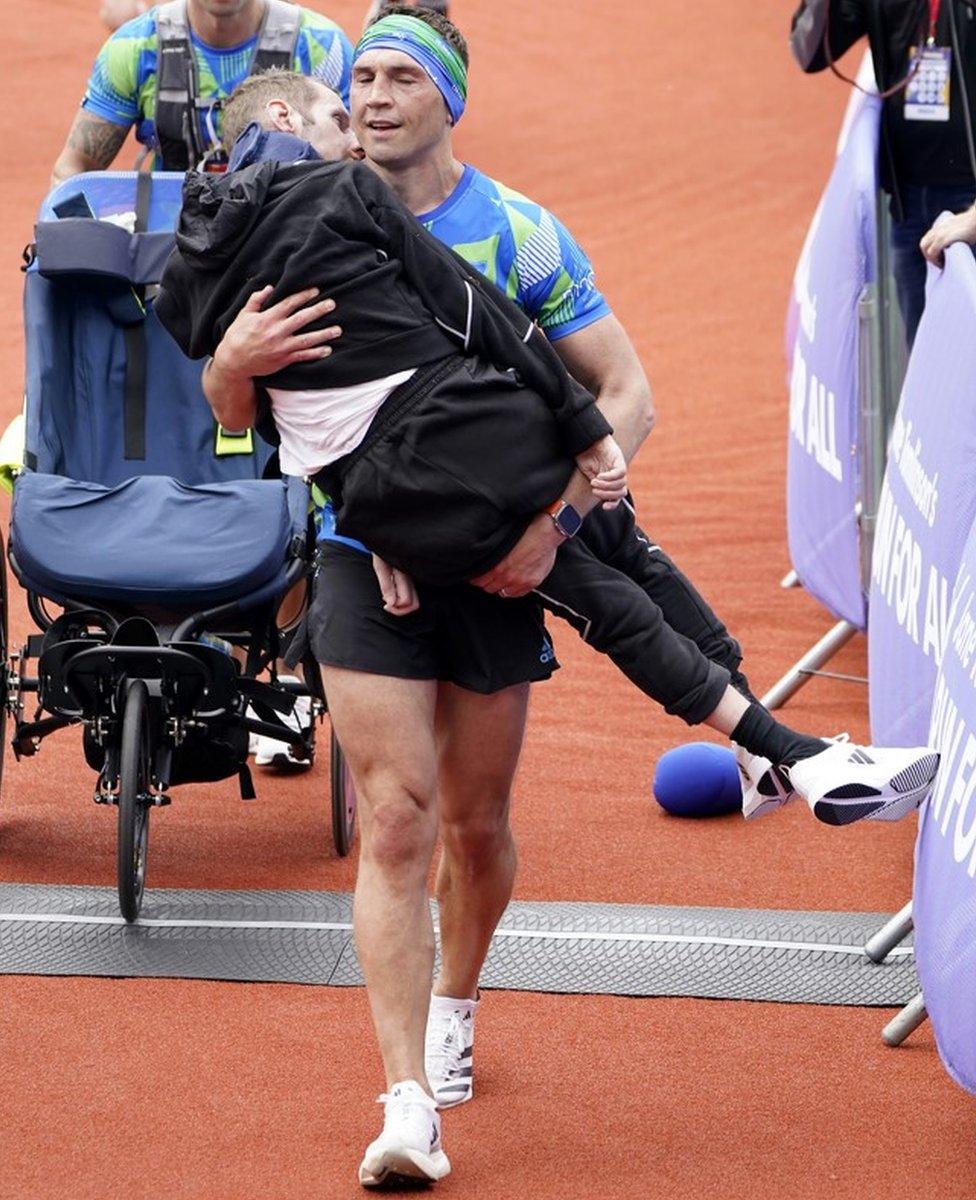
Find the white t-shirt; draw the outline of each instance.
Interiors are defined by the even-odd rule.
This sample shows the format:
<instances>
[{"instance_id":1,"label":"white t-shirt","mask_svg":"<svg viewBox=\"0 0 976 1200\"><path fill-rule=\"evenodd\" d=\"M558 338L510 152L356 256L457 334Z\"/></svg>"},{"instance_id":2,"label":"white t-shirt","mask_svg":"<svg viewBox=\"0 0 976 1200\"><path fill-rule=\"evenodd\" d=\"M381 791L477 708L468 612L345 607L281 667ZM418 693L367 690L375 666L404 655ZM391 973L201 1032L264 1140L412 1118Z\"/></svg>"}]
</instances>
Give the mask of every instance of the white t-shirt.
<instances>
[{"instance_id":1,"label":"white t-shirt","mask_svg":"<svg viewBox=\"0 0 976 1200\"><path fill-rule=\"evenodd\" d=\"M394 389L409 380L415 372L414 368L383 378L346 387L303 391L268 389L275 423L281 439L279 450L280 468L284 475L311 476L321 468L351 452L361 443L375 414Z\"/></svg>"}]
</instances>

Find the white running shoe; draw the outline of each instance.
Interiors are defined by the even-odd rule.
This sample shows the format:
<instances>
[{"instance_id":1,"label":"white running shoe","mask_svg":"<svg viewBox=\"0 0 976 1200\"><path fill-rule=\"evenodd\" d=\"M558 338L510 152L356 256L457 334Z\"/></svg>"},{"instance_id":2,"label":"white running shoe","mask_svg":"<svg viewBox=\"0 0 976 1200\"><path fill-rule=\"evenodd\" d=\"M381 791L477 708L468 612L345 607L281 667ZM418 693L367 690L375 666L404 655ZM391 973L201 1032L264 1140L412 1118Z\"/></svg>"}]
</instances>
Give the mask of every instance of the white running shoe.
<instances>
[{"instance_id":1,"label":"white running shoe","mask_svg":"<svg viewBox=\"0 0 976 1200\"><path fill-rule=\"evenodd\" d=\"M743 747L733 742L732 747L742 781L742 811L744 819L751 820L777 810L794 797L795 791L786 774L781 768L774 766L769 759L749 752Z\"/></svg>"},{"instance_id":2,"label":"white running shoe","mask_svg":"<svg viewBox=\"0 0 976 1200\"><path fill-rule=\"evenodd\" d=\"M918 807L928 794L938 770L940 755L928 747L906 749L863 747L848 743L836 743L827 746L822 752L795 763L788 771L793 788L807 801L816 818L829 825L845 825L862 819L891 821L900 819Z\"/></svg>"},{"instance_id":3,"label":"white running shoe","mask_svg":"<svg viewBox=\"0 0 976 1200\"><path fill-rule=\"evenodd\" d=\"M472 1062L475 1016L479 1001L432 995L426 1031L425 1050L425 1063L428 1079L439 1107L446 1108L458 1105L471 1099L473 1092Z\"/></svg>"},{"instance_id":4,"label":"white running shoe","mask_svg":"<svg viewBox=\"0 0 976 1200\"><path fill-rule=\"evenodd\" d=\"M366 1188L391 1188L415 1186L419 1183L433 1183L450 1173L450 1163L441 1146L440 1121L435 1100L414 1080L407 1080L393 1085L389 1093L380 1096L378 1101L385 1105L384 1125L381 1135L368 1146L359 1169L359 1182Z\"/></svg>"},{"instance_id":5,"label":"white running shoe","mask_svg":"<svg viewBox=\"0 0 976 1200\"><path fill-rule=\"evenodd\" d=\"M259 734L254 755L256 766L269 767L283 773L295 773L309 770L312 765L311 760L304 760L296 757L294 749L289 743ZM297 695L293 712L289 715L281 715L281 720L289 727L299 732L310 727L311 721L311 698L306 695ZM279 681L283 683L298 684L299 680L293 677L280 676Z\"/></svg>"}]
</instances>

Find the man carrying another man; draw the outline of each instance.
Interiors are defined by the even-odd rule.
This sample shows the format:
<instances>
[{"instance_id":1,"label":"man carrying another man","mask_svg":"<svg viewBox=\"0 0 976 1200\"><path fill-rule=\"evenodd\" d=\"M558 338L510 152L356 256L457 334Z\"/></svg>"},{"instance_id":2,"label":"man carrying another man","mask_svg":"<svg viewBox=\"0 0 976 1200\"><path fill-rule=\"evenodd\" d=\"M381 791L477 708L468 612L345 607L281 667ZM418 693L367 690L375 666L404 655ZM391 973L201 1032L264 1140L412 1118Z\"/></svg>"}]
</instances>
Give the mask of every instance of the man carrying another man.
<instances>
[{"instance_id":1,"label":"man carrying another man","mask_svg":"<svg viewBox=\"0 0 976 1200\"><path fill-rule=\"evenodd\" d=\"M326 648L326 682L341 738L365 800L363 856L357 894L357 937L389 1080L393 1086L387 1107L387 1127L364 1159L363 1182L378 1182L377 1173L404 1167L403 1153L410 1149L411 1127L424 1125L439 1150L436 1124L423 1090L424 1068L419 1049L427 1001L432 945L423 886L433 837L433 809L434 694L430 687L395 687L374 666L354 661L335 665ZM478 847L487 853L472 853L477 842L473 837L455 859L473 875L486 865L491 872L488 905L471 881L442 868L438 891L447 901L447 921L442 913L446 970L456 973L450 989L438 987L454 998L450 1027L455 1046L461 1049L461 1067L454 1077L463 1093L450 1099L465 1099L470 1092L470 1042L458 1027L473 1016L478 969L511 885L510 839ZM449 65L436 84L441 113L426 111L409 96L412 85L426 83L399 60L420 64L429 82L438 76L424 54L432 48L426 33L411 41L412 28L379 22L376 36L360 46L364 85L377 101L358 110L354 72L353 104L358 127L395 142L398 130L406 126L416 140L430 137L429 145L437 145L435 116L443 126L456 120L458 66L444 48L434 44L440 66ZM255 355L269 353L267 346L248 352L242 336L244 329L275 327L288 346L283 356L324 357L328 348L316 348L316 333L295 335L293 317L262 323L259 303L251 304L236 332L233 324L207 375L207 386L218 413L243 412L253 414L254 388L250 376L268 374L266 357L262 369L255 369ZM345 547L332 547L317 587L313 623L325 631L320 646L328 642L328 625L346 619L346 634L360 624L359 638L333 640L334 654L363 655L375 641L380 602L375 584L358 590L348 585L355 572L335 570L336 555L357 553ZM737 693L740 719L719 718L719 728L727 724L752 745L776 723ZM377 721L377 711L400 725L413 718L405 709L383 707L384 695L405 701L420 718L420 754L414 737L402 744ZM300 114L281 104L269 107L271 126L305 136ZM563 536L546 513L541 515L553 530L544 554L538 555L532 569L548 571ZM419 194L437 188L437 177L404 171L405 182ZM462 917L481 933L455 958ZM629 453L640 439L628 434L628 421L635 422L626 404L620 404L621 425ZM458 181L448 170L441 174L439 188L455 191ZM524 587L532 577L516 559L517 587ZM230 352L236 344L251 361L245 371ZM529 527L536 549L546 528L535 521ZM482 580L508 590L494 568ZM441 1175L445 1164L440 1159L420 1165ZM803 738L811 755L823 752L821 742ZM407 97L394 105L384 92L402 91ZM605 410L613 406L613 394L599 397ZM729 673L715 678L728 691ZM422 676L416 667L408 675L416 684ZM457 824L464 825L460 804L456 806ZM375 81L379 74L389 76L378 88ZM500 827L495 813L493 833ZM498 848L506 850L498 864ZM353 560L368 566L368 558ZM396 609L397 594L389 602ZM710 715L707 708L696 719Z\"/></svg>"}]
</instances>

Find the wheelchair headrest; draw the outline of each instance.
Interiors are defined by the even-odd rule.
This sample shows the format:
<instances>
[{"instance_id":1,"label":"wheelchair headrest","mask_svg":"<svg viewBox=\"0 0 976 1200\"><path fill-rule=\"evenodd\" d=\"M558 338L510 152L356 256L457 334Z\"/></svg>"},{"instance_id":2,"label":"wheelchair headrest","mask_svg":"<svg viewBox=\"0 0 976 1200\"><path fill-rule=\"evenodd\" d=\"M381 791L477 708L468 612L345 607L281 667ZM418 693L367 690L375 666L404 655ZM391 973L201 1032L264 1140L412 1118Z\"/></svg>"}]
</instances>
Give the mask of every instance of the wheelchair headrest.
<instances>
[{"instance_id":1,"label":"wheelchair headrest","mask_svg":"<svg viewBox=\"0 0 976 1200\"><path fill-rule=\"evenodd\" d=\"M110 280L129 285L145 285L158 283L167 258L175 243L172 230L131 234L119 225L89 217L73 217L38 222L35 228L36 261L39 272L50 279L72 275Z\"/></svg>"}]
</instances>

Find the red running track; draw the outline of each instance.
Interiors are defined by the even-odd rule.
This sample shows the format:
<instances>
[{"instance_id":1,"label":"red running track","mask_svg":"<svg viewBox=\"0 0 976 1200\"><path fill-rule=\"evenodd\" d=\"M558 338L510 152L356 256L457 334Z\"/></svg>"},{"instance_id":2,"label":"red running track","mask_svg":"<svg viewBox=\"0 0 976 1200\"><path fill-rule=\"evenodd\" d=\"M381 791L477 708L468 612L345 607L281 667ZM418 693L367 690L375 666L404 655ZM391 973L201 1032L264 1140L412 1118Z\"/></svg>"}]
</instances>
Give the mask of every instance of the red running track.
<instances>
[{"instance_id":1,"label":"red running track","mask_svg":"<svg viewBox=\"0 0 976 1200\"><path fill-rule=\"evenodd\" d=\"M642 523L698 583L743 642L753 686L762 691L827 627L828 617L803 595L776 588L787 566L783 515L786 403L781 324L793 265L831 160L846 94L832 79L801 77L786 51L789 4L758 3L520 5L458 0L453 9L473 48L472 102L457 136L464 157L557 211L592 255L602 287L633 336L654 383L661 421L633 472ZM493 993L480 1015L477 1102L446 1116L444 1137L456 1171L439 1189L446 1198L599 1197L952 1200L973 1197L974 1105L943 1073L927 1027L898 1053L880 1045L881 1011L754 1004ZM377 1129L380 1077L362 992L193 982L0 978L0 1199L181 1197L220 1200L355 1196L358 1154ZM748 827L736 818L695 825L666 818L648 801L653 763L688 732L653 710L605 663L557 628L562 672L537 690L515 804L520 898L854 910L899 908L909 893L913 825L827 830L798 808ZM19 8L0 45L0 298L0 417L18 411L22 379L19 256L101 36L92 3L36 0ZM303 780L260 782L260 801L242 806L232 783L184 791L154 824L150 887L350 888L355 864L330 857L324 769ZM0 809L0 879L112 884L114 848L111 814L90 804L92 779L71 731L50 741L37 759L7 766ZM814 682L788 708L792 723L866 737L865 692L850 684ZM364 4L338 0L326 9L354 35ZM851 646L838 669L863 669L863 646ZM18 596L12 626L28 629Z\"/></svg>"}]
</instances>

